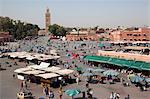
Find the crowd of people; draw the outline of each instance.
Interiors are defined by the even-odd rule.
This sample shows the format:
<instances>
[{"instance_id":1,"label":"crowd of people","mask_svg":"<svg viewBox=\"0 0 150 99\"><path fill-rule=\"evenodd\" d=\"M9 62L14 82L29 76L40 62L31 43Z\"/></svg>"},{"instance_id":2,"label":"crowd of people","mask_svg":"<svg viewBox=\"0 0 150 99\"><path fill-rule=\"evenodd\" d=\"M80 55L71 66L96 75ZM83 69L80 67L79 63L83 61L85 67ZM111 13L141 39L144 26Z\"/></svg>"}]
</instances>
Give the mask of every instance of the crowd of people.
<instances>
[{"instance_id":1,"label":"crowd of people","mask_svg":"<svg viewBox=\"0 0 150 99\"><path fill-rule=\"evenodd\" d=\"M40 37L42 38L28 40L24 40L17 42L18 44L18 46L12 47L7 46L7 49L11 51L26 51L38 53L43 53L50 54L49 49L56 49L58 52L63 58L63 60L61 59L59 59L59 61L63 66L65 68L71 69L79 67L81 67L80 64L82 65L86 65L89 67L98 67L98 63L97 65L84 61L83 58L86 55L92 55L96 54L97 50L99 49L98 44L98 42L76 42L74 41L70 42L58 40L57 41L53 40L48 41L48 38L44 37ZM120 73L121 75L121 77L119 77L121 82L124 86L130 86L131 84L129 75L133 74L135 75L139 75L132 70L121 69L111 68L111 66L107 64L99 64L102 66L100 67L106 70L111 69L112 69ZM50 87L46 85L47 86L43 86L43 91L44 95L50 99L55 99L55 94L51 88ZM82 92L83 96L84 99L86 96L86 94L88 98L91 99L93 98L94 93L93 89L89 87L89 83L87 82L85 86L87 90ZM120 94L117 92L112 92L109 98L112 99L118 99L122 98ZM76 78L75 80L78 86L80 85L80 81L82 81L81 77L81 73L75 75L77 76L73 76ZM62 99L63 93L63 89L61 85L58 92L60 94L59 98ZM21 83L21 89L25 87L27 90L27 84L25 81ZM109 75L106 80L109 81L113 79L114 78L110 75ZM129 94L123 99L130 99L130 95ZM138 76L143 77L143 73ZM2 50L6 50L3 48L1 48L0 51ZM136 83L136 85L138 84L140 83ZM104 80L103 78L102 83ZM148 86L144 87L147 88L147 87ZM84 66L83 68L85 68ZM143 88L142 86L141 88Z\"/></svg>"}]
</instances>

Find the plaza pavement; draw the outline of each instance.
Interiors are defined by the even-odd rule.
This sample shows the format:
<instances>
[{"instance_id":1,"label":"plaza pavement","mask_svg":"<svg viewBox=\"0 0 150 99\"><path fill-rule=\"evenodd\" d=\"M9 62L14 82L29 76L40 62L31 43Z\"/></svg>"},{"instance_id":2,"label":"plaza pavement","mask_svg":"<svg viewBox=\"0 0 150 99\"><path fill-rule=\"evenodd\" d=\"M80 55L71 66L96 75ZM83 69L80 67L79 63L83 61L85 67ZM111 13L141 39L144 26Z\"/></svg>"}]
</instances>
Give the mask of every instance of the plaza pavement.
<instances>
[{"instance_id":1,"label":"plaza pavement","mask_svg":"<svg viewBox=\"0 0 150 99\"><path fill-rule=\"evenodd\" d=\"M20 85L21 81L16 78L13 78L14 70L21 67L25 67L26 65L26 63L22 62L18 62L18 60L14 60L9 59L5 58L0 58L0 62L3 68L6 68L6 70L2 71L0 71L0 99L16 99L17 97L17 91L18 93L20 89ZM94 93L93 96L97 98L98 99L108 99L110 95L111 92L117 92L119 93L121 97L120 99L122 99L129 94L131 97L131 99L149 99L150 95L150 90L142 92L138 88L133 85L129 87L123 87L120 82L116 84L111 84L113 85L105 84L90 84L90 88L92 88ZM78 50L82 49L89 54L96 53L98 47L94 46L97 48L91 48L89 49L88 47L82 48L81 47L76 50L74 48L74 43L73 43L71 44L65 48L62 47L62 44L60 44L61 46L59 52L60 55L62 56L61 59L62 60L68 61L71 65L72 60L73 61L80 67L86 68L87 66L77 60L74 60L70 58L65 56L66 54L65 50L69 50L69 52L76 52L81 53L83 52ZM41 86L34 83L30 83L32 84L27 84L29 85L29 89L32 91L34 96L38 99L38 97L43 96L44 96L42 87ZM81 81L78 86L76 83L67 85L63 87L63 90L69 89L73 89L75 88L83 90L85 89L85 82L83 81ZM54 91L55 97L55 99L59 99L58 92L58 88L54 89L55 88L50 88ZM64 94L63 95L63 99L71 99L71 97L69 97ZM75 96L75 98L80 97L82 97L82 94L78 94L80 95ZM56 45L61 42L53 42L53 45ZM15 62L17 61L18 65L14 65L14 61ZM11 63L12 67L8 67ZM6 62L9 62L9 64L6 64ZM55 49L57 48L55 47L54 47Z\"/></svg>"}]
</instances>

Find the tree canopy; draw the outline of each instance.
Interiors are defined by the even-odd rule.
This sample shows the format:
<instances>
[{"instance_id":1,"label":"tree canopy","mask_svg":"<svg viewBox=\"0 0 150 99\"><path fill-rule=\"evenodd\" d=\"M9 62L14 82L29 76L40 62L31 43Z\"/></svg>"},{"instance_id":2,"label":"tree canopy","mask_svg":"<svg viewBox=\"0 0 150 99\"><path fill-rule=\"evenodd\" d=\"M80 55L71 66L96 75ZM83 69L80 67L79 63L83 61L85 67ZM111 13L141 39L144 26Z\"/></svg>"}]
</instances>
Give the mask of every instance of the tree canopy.
<instances>
[{"instance_id":1,"label":"tree canopy","mask_svg":"<svg viewBox=\"0 0 150 99\"><path fill-rule=\"evenodd\" d=\"M22 39L26 37L27 36L33 36L37 35L38 31L40 28L39 29L38 25L36 25L29 23L22 22L19 20L15 20L11 19L8 17L1 17L0 15L0 31L3 32L1 31L5 32L9 32L15 39Z\"/></svg>"},{"instance_id":2,"label":"tree canopy","mask_svg":"<svg viewBox=\"0 0 150 99\"><path fill-rule=\"evenodd\" d=\"M62 26L55 24L49 26L49 31L52 35L57 36L65 36L67 31L67 29L66 29Z\"/></svg>"}]
</instances>

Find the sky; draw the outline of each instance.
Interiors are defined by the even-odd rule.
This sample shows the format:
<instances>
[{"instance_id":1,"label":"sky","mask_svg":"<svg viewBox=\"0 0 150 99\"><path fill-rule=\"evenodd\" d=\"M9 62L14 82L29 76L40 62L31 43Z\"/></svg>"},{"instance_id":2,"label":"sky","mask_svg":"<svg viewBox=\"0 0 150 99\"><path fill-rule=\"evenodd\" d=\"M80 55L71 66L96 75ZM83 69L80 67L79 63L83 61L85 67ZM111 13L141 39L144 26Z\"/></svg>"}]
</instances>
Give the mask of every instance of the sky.
<instances>
[{"instance_id":1,"label":"sky","mask_svg":"<svg viewBox=\"0 0 150 99\"><path fill-rule=\"evenodd\" d=\"M46 8L50 8L51 18L51 23L53 24L57 24L62 25L66 27L93 27L97 26L102 27L112 27L123 26L127 27L138 26L150 26L150 0L0 0L0 16L5 16L9 17L13 19L20 20L31 23L36 24L43 28L45 25L44 21Z\"/></svg>"}]
</instances>

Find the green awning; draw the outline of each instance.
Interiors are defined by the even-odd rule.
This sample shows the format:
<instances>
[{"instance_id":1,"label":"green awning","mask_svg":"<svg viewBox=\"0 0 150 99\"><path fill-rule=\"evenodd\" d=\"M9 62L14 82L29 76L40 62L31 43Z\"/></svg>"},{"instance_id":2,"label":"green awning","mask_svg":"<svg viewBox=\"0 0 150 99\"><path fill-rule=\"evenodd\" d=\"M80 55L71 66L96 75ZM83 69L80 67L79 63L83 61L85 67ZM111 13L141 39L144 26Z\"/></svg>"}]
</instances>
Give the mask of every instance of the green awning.
<instances>
[{"instance_id":1,"label":"green awning","mask_svg":"<svg viewBox=\"0 0 150 99\"><path fill-rule=\"evenodd\" d=\"M131 61L131 65L130 68L135 68L141 70L141 68L145 62L139 61Z\"/></svg>"},{"instance_id":2,"label":"green awning","mask_svg":"<svg viewBox=\"0 0 150 99\"><path fill-rule=\"evenodd\" d=\"M108 62L108 63L116 65L123 67L126 67L124 66L129 67L131 66L131 65L130 61L122 59L115 58L111 58Z\"/></svg>"},{"instance_id":3,"label":"green awning","mask_svg":"<svg viewBox=\"0 0 150 99\"><path fill-rule=\"evenodd\" d=\"M123 67L134 68L141 70L150 70L150 63L148 63L141 61L137 61L131 60L121 59L109 57L101 56L85 56L85 58L83 59L90 61L98 62L107 63L119 66Z\"/></svg>"},{"instance_id":4,"label":"green awning","mask_svg":"<svg viewBox=\"0 0 150 99\"><path fill-rule=\"evenodd\" d=\"M150 63L144 63L142 67L140 68L143 70L149 70L150 72Z\"/></svg>"},{"instance_id":5,"label":"green awning","mask_svg":"<svg viewBox=\"0 0 150 99\"><path fill-rule=\"evenodd\" d=\"M103 47L105 45L100 43L99 42L98 47Z\"/></svg>"},{"instance_id":6,"label":"green awning","mask_svg":"<svg viewBox=\"0 0 150 99\"><path fill-rule=\"evenodd\" d=\"M89 61L102 62L106 63L110 58L109 57L97 56L86 56L84 59Z\"/></svg>"}]
</instances>

